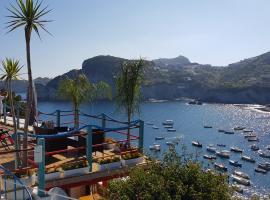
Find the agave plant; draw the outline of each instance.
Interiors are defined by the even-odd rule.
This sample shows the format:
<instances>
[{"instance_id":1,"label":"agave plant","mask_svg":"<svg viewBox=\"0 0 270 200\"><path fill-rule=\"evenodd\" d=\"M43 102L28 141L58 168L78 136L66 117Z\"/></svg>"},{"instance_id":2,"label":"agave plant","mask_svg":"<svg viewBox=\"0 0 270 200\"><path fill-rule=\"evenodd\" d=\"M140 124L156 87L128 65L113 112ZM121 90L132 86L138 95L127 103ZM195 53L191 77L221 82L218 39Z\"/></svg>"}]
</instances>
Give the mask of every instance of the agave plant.
<instances>
[{"instance_id":1,"label":"agave plant","mask_svg":"<svg viewBox=\"0 0 270 200\"><path fill-rule=\"evenodd\" d=\"M13 120L14 132L16 137L15 140L15 146L16 150L18 150L19 141L17 135L17 126L16 119L15 114L16 116L13 98L13 94L11 84L13 80L18 80L19 78L19 73L22 68L19 63L19 60L9 59L11 58L7 58L2 62L3 70L2 68L3 74L0 78L3 82L4 81L8 92L8 96L11 108L11 112ZM18 167L19 161L19 156L18 152L16 152L16 168Z\"/></svg>"},{"instance_id":2,"label":"agave plant","mask_svg":"<svg viewBox=\"0 0 270 200\"><path fill-rule=\"evenodd\" d=\"M34 30L40 38L39 28L47 32L48 32L44 25L51 20L45 20L42 18L52 10L48 10L48 6L44 7L42 6L42 2L38 0L17 0L15 5L11 4L9 9L10 15L6 17L10 19L7 23L8 32L11 32L20 27L24 28L25 39L26 43L26 51L27 63L28 77L27 104L24 130L25 134L23 148L27 148L27 134L28 129L29 121L32 123L37 115L37 102L36 97L35 86L33 82L32 74L31 61L31 53L30 48L31 34L33 30ZM24 163L26 166L27 153L25 152L24 159ZM30 116L31 113L31 118Z\"/></svg>"}]
</instances>

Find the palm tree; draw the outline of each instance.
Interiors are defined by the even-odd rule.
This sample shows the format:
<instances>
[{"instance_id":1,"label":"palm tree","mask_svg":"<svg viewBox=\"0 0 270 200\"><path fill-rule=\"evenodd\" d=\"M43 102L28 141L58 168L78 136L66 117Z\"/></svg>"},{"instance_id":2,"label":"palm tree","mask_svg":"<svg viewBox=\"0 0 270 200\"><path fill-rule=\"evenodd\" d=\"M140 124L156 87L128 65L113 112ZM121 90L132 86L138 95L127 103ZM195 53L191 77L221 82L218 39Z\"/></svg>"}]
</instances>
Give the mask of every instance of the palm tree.
<instances>
[{"instance_id":1,"label":"palm tree","mask_svg":"<svg viewBox=\"0 0 270 200\"><path fill-rule=\"evenodd\" d=\"M126 62L124 62L116 79L116 102L119 109L123 109L127 115L128 120L128 124L130 125L132 116L135 112L139 112L139 107L141 92L141 86L143 79L143 70L145 65L144 60L140 59L139 60L135 60ZM127 145L129 148L130 144L130 128L128 128L127 141Z\"/></svg>"},{"instance_id":2,"label":"palm tree","mask_svg":"<svg viewBox=\"0 0 270 200\"><path fill-rule=\"evenodd\" d=\"M20 27L24 27L26 46L27 67L28 73L28 83L27 100L27 104L25 121L24 130L25 134L23 147L26 148L27 146L27 134L30 117L31 112L32 114L31 120L36 118L37 112L36 107L37 109L37 103L36 96L35 87L32 76L31 59L30 47L31 35L33 29L40 38L39 28L47 32L49 31L45 28L45 24L51 21L42 19L42 18L52 10L48 10L48 6L42 8L42 3L38 0L17 0L15 5L11 4L8 10L11 14L7 17L11 19L7 22L9 31L7 32L11 32ZM27 153L25 152L24 159L24 163L26 166Z\"/></svg>"},{"instance_id":3,"label":"palm tree","mask_svg":"<svg viewBox=\"0 0 270 200\"><path fill-rule=\"evenodd\" d=\"M73 105L74 119L74 125L75 127L79 127L79 107L83 102L92 101L98 98L111 98L111 91L110 87L107 83L103 82L102 81L96 84L90 82L87 77L83 74L77 74L74 79L67 77L61 80L59 85L58 92L59 96L63 99L67 100L71 100Z\"/></svg>"},{"instance_id":4,"label":"palm tree","mask_svg":"<svg viewBox=\"0 0 270 200\"><path fill-rule=\"evenodd\" d=\"M17 133L17 125L15 115L16 115L14 105L13 97L12 86L11 87L12 80L18 80L19 78L19 73L22 68L19 63L19 60L9 59L11 58L6 58L2 63L3 68L2 70L4 74L0 77L1 80L4 81L8 91L8 95L11 109L11 112L13 120L14 132L16 137L15 139L16 157L16 166L15 166L17 169L19 162L19 154L17 150L18 150L19 141Z\"/></svg>"}]
</instances>

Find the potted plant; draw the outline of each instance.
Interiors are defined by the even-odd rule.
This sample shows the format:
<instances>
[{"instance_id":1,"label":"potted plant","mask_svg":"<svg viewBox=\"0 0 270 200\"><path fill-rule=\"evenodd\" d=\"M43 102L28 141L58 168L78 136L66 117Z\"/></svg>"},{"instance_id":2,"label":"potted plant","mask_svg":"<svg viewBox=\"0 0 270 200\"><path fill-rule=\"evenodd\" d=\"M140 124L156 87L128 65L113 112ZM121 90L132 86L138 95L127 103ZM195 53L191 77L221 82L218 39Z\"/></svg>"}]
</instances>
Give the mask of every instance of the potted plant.
<instances>
[{"instance_id":1,"label":"potted plant","mask_svg":"<svg viewBox=\"0 0 270 200\"><path fill-rule=\"evenodd\" d=\"M50 167L52 168L47 168L45 171L45 179L46 181L53 180L57 179L61 177L61 172L62 172L61 168L57 167Z\"/></svg>"},{"instance_id":2,"label":"potted plant","mask_svg":"<svg viewBox=\"0 0 270 200\"><path fill-rule=\"evenodd\" d=\"M77 161L70 163L64 163L66 164L62 165L62 169L64 173L64 177L71 177L75 175L81 175L89 173L89 166L87 161L85 160L79 160L81 161Z\"/></svg>"},{"instance_id":3,"label":"potted plant","mask_svg":"<svg viewBox=\"0 0 270 200\"><path fill-rule=\"evenodd\" d=\"M101 171L115 169L117 169L121 167L121 162L120 157L114 156L116 157L102 159L97 161L98 165L99 163L98 168L98 170Z\"/></svg>"},{"instance_id":4,"label":"potted plant","mask_svg":"<svg viewBox=\"0 0 270 200\"><path fill-rule=\"evenodd\" d=\"M123 166L128 165L135 165L143 162L144 160L143 155L138 152L130 152L132 153L127 153L123 155L122 156L122 164Z\"/></svg>"}]
</instances>

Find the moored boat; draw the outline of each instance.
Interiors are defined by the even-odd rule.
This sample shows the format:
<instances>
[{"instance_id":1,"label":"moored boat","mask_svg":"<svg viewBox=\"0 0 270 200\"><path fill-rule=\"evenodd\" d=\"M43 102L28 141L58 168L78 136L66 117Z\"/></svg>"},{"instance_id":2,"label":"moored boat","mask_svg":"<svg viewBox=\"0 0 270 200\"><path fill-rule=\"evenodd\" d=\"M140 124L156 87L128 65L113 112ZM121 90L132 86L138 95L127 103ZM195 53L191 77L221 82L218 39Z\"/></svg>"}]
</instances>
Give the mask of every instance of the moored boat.
<instances>
[{"instance_id":1,"label":"moored boat","mask_svg":"<svg viewBox=\"0 0 270 200\"><path fill-rule=\"evenodd\" d=\"M216 152L217 149L214 147L210 145L208 145L206 149L208 151L213 153L217 153Z\"/></svg>"},{"instance_id":2,"label":"moored boat","mask_svg":"<svg viewBox=\"0 0 270 200\"><path fill-rule=\"evenodd\" d=\"M256 137L258 136L253 133L251 133L249 134L244 135L244 138L251 138Z\"/></svg>"},{"instance_id":3,"label":"moored boat","mask_svg":"<svg viewBox=\"0 0 270 200\"><path fill-rule=\"evenodd\" d=\"M265 169L263 170L270 171L270 163L266 162L264 163L260 163L258 164L258 168Z\"/></svg>"},{"instance_id":4,"label":"moored boat","mask_svg":"<svg viewBox=\"0 0 270 200\"><path fill-rule=\"evenodd\" d=\"M173 120L167 120L163 122L163 125L171 125L171 127L174 123Z\"/></svg>"},{"instance_id":5,"label":"moored boat","mask_svg":"<svg viewBox=\"0 0 270 200\"><path fill-rule=\"evenodd\" d=\"M252 133L254 131L249 129L244 129L243 132L246 133Z\"/></svg>"},{"instance_id":6,"label":"moored boat","mask_svg":"<svg viewBox=\"0 0 270 200\"><path fill-rule=\"evenodd\" d=\"M154 129L158 129L160 128L154 125L151 127Z\"/></svg>"},{"instance_id":7,"label":"moored boat","mask_svg":"<svg viewBox=\"0 0 270 200\"><path fill-rule=\"evenodd\" d=\"M238 126L233 128L235 129L233 130L239 131L240 130L244 130L246 128L242 126Z\"/></svg>"},{"instance_id":8,"label":"moored boat","mask_svg":"<svg viewBox=\"0 0 270 200\"><path fill-rule=\"evenodd\" d=\"M244 151L238 147L234 146L230 148L230 150L238 153L242 153Z\"/></svg>"},{"instance_id":9,"label":"moored boat","mask_svg":"<svg viewBox=\"0 0 270 200\"><path fill-rule=\"evenodd\" d=\"M154 138L156 139L154 140L161 140L165 139L165 137L159 136L158 136Z\"/></svg>"},{"instance_id":10,"label":"moored boat","mask_svg":"<svg viewBox=\"0 0 270 200\"><path fill-rule=\"evenodd\" d=\"M249 147L251 147L251 150L256 151L260 150L259 149L259 147L255 144L253 144Z\"/></svg>"},{"instance_id":11,"label":"moored boat","mask_svg":"<svg viewBox=\"0 0 270 200\"><path fill-rule=\"evenodd\" d=\"M204 156L203 154L203 158L211 160L216 159L216 156L210 155L205 154Z\"/></svg>"},{"instance_id":12,"label":"moored boat","mask_svg":"<svg viewBox=\"0 0 270 200\"><path fill-rule=\"evenodd\" d=\"M244 190L243 186L238 184L233 184L230 186L234 189L233 190L239 193L243 194Z\"/></svg>"},{"instance_id":13,"label":"moored boat","mask_svg":"<svg viewBox=\"0 0 270 200\"><path fill-rule=\"evenodd\" d=\"M217 144L217 146L222 147L226 147L226 145L224 144Z\"/></svg>"},{"instance_id":14,"label":"moored boat","mask_svg":"<svg viewBox=\"0 0 270 200\"><path fill-rule=\"evenodd\" d=\"M196 141L192 141L192 145L198 147L200 147L201 149L202 145L200 142Z\"/></svg>"},{"instance_id":15,"label":"moored boat","mask_svg":"<svg viewBox=\"0 0 270 200\"><path fill-rule=\"evenodd\" d=\"M254 171L258 173L266 174L267 172L267 171L261 168L255 168Z\"/></svg>"},{"instance_id":16,"label":"moored boat","mask_svg":"<svg viewBox=\"0 0 270 200\"><path fill-rule=\"evenodd\" d=\"M247 186L250 186L250 180L244 178L233 174L231 176L232 180L238 183L239 184Z\"/></svg>"},{"instance_id":17,"label":"moored boat","mask_svg":"<svg viewBox=\"0 0 270 200\"><path fill-rule=\"evenodd\" d=\"M222 129L218 129L218 132L224 132L226 131Z\"/></svg>"},{"instance_id":18,"label":"moored boat","mask_svg":"<svg viewBox=\"0 0 270 200\"><path fill-rule=\"evenodd\" d=\"M159 151L161 150L161 146L159 144L155 144L151 146L149 146L149 148L150 150Z\"/></svg>"},{"instance_id":19,"label":"moored boat","mask_svg":"<svg viewBox=\"0 0 270 200\"><path fill-rule=\"evenodd\" d=\"M270 153L269 152L265 152L261 150L259 150L258 153L260 157L265 158L270 158Z\"/></svg>"},{"instance_id":20,"label":"moored boat","mask_svg":"<svg viewBox=\"0 0 270 200\"><path fill-rule=\"evenodd\" d=\"M175 132L177 130L173 128L168 128L167 131L170 132Z\"/></svg>"},{"instance_id":21,"label":"moored boat","mask_svg":"<svg viewBox=\"0 0 270 200\"><path fill-rule=\"evenodd\" d=\"M154 125L154 123L149 121L144 123L147 125Z\"/></svg>"},{"instance_id":22,"label":"moored boat","mask_svg":"<svg viewBox=\"0 0 270 200\"><path fill-rule=\"evenodd\" d=\"M232 131L224 131L224 134L234 134L234 132Z\"/></svg>"},{"instance_id":23,"label":"moored boat","mask_svg":"<svg viewBox=\"0 0 270 200\"><path fill-rule=\"evenodd\" d=\"M204 128L213 128L213 127L208 125L204 125Z\"/></svg>"},{"instance_id":24,"label":"moored boat","mask_svg":"<svg viewBox=\"0 0 270 200\"><path fill-rule=\"evenodd\" d=\"M222 158L230 158L230 152L226 150L221 150L223 151L216 151L216 155Z\"/></svg>"},{"instance_id":25,"label":"moored boat","mask_svg":"<svg viewBox=\"0 0 270 200\"><path fill-rule=\"evenodd\" d=\"M270 145L268 145L267 144L266 149L270 150Z\"/></svg>"},{"instance_id":26,"label":"moored boat","mask_svg":"<svg viewBox=\"0 0 270 200\"><path fill-rule=\"evenodd\" d=\"M241 171L237 170L236 169L233 173L233 174L246 179L250 179L249 175Z\"/></svg>"},{"instance_id":27,"label":"moored boat","mask_svg":"<svg viewBox=\"0 0 270 200\"><path fill-rule=\"evenodd\" d=\"M170 146L174 146L176 144L172 142L166 142L166 145Z\"/></svg>"},{"instance_id":28,"label":"moored boat","mask_svg":"<svg viewBox=\"0 0 270 200\"><path fill-rule=\"evenodd\" d=\"M248 140L248 142L258 142L259 140L259 138L257 137L249 137Z\"/></svg>"},{"instance_id":29,"label":"moored boat","mask_svg":"<svg viewBox=\"0 0 270 200\"><path fill-rule=\"evenodd\" d=\"M242 167L242 164L237 161L229 160L229 164L236 167Z\"/></svg>"},{"instance_id":30,"label":"moored boat","mask_svg":"<svg viewBox=\"0 0 270 200\"><path fill-rule=\"evenodd\" d=\"M256 162L252 157L244 155L242 155L241 158L243 160L254 163Z\"/></svg>"},{"instance_id":31,"label":"moored boat","mask_svg":"<svg viewBox=\"0 0 270 200\"><path fill-rule=\"evenodd\" d=\"M219 170L226 171L227 171L227 167L224 165L220 163L214 163L214 167Z\"/></svg>"}]
</instances>

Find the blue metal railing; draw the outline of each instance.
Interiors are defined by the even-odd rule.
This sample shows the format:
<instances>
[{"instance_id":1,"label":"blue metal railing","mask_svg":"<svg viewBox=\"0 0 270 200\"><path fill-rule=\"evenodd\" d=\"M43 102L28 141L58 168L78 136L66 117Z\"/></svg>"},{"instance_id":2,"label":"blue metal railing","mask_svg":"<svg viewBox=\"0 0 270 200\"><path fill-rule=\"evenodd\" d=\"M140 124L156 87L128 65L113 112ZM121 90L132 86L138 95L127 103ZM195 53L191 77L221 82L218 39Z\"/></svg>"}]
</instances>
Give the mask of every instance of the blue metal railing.
<instances>
[{"instance_id":1,"label":"blue metal railing","mask_svg":"<svg viewBox=\"0 0 270 200\"><path fill-rule=\"evenodd\" d=\"M0 188L0 200L3 196L5 198L3 199L8 199L8 193L13 193L12 197L11 198L15 200L19 199L28 200L32 200L32 197L30 192L27 187L24 184L18 177L8 170L1 165L0 166L0 170L3 171L3 175L2 176L4 180L4 185L2 191ZM8 186L8 184L12 184L13 185L13 189L9 189ZM22 190L22 194L17 191L18 190ZM9 180L6 179L9 178ZM19 195L21 196L18 196Z\"/></svg>"}]
</instances>

